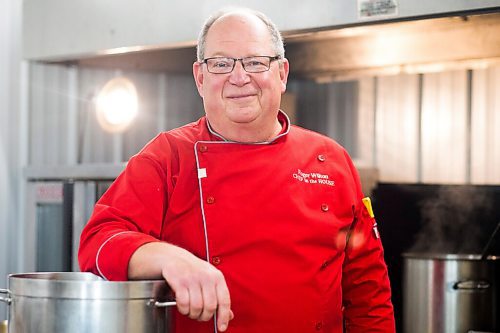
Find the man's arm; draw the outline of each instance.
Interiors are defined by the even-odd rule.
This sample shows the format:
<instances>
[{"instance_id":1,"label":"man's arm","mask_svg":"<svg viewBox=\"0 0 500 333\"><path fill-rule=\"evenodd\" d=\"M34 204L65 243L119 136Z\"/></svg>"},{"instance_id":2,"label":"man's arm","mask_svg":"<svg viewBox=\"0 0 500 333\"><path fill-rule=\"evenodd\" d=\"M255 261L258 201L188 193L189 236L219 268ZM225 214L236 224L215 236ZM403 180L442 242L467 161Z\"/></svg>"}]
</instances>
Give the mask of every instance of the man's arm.
<instances>
[{"instance_id":1,"label":"man's arm","mask_svg":"<svg viewBox=\"0 0 500 333\"><path fill-rule=\"evenodd\" d=\"M210 264L181 248L160 241L160 237L165 210L168 205L167 198L168 177L164 167L160 165L156 156L142 153L132 158L126 168L95 206L92 216L82 232L79 251L80 270L92 272L110 280L147 279L164 278L175 293L179 311L199 320L208 320L217 310L219 331L223 331L231 317L229 292L222 273ZM168 146L162 146L164 152Z\"/></svg>"},{"instance_id":2,"label":"man's arm","mask_svg":"<svg viewBox=\"0 0 500 333\"><path fill-rule=\"evenodd\" d=\"M128 279L151 279L164 278L174 292L179 312L195 320L208 321L217 311L217 326L220 331L225 331L233 315L231 308L229 291L222 273L211 264L195 256L189 252L177 246L163 242L153 242L142 245L134 253L129 261L128 270Z\"/></svg>"},{"instance_id":3,"label":"man's arm","mask_svg":"<svg viewBox=\"0 0 500 333\"><path fill-rule=\"evenodd\" d=\"M394 314L391 299L391 292L387 269L384 259L381 240L376 226L376 222L361 200L363 196L358 173L346 151L345 156L352 175L352 184L356 199L354 207L354 219L345 251L342 279L342 287L345 325L347 333L377 332L390 333L395 332Z\"/></svg>"},{"instance_id":4,"label":"man's arm","mask_svg":"<svg viewBox=\"0 0 500 333\"><path fill-rule=\"evenodd\" d=\"M346 249L346 256L344 260L342 282L345 326L348 333L375 332L388 333L395 332L395 328L393 308L391 301L391 293L387 270L384 260L382 245L378 233L373 229L374 219L367 215L366 208L362 206L351 230L349 242Z\"/></svg>"}]
</instances>

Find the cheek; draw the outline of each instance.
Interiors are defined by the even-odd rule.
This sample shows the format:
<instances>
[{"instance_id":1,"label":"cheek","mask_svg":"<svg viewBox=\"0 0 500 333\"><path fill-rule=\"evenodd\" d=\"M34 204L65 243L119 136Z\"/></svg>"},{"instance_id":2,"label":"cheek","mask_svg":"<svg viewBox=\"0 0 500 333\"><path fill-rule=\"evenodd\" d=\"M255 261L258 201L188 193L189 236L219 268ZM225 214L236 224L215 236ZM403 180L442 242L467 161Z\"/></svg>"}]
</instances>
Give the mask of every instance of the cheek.
<instances>
[{"instance_id":1,"label":"cheek","mask_svg":"<svg viewBox=\"0 0 500 333\"><path fill-rule=\"evenodd\" d=\"M283 86L281 81L280 80L272 79L274 80L269 80L264 83L261 85L262 91L267 92L265 91L269 92L269 97L274 97L282 94L283 92Z\"/></svg>"},{"instance_id":2,"label":"cheek","mask_svg":"<svg viewBox=\"0 0 500 333\"><path fill-rule=\"evenodd\" d=\"M272 95L277 88L277 85L274 79L270 77L267 77L267 78L259 80L254 80L254 86L261 92L263 96Z\"/></svg>"},{"instance_id":3,"label":"cheek","mask_svg":"<svg viewBox=\"0 0 500 333\"><path fill-rule=\"evenodd\" d=\"M224 85L225 81L223 80L216 80L212 79L210 80L206 80L203 87L203 91L210 94L215 94L213 93L220 95L220 94L224 88ZM212 96L207 96L210 97L214 97Z\"/></svg>"}]
</instances>

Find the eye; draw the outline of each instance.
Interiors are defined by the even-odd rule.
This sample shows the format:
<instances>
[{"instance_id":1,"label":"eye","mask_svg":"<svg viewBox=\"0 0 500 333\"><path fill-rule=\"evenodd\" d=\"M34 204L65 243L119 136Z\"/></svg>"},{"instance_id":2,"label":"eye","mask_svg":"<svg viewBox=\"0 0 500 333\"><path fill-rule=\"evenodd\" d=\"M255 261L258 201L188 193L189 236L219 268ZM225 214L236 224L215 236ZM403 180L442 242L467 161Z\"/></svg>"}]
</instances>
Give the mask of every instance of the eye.
<instances>
[{"instance_id":1,"label":"eye","mask_svg":"<svg viewBox=\"0 0 500 333\"><path fill-rule=\"evenodd\" d=\"M250 58L245 60L245 64L246 66L257 67L262 66L266 66L265 59L257 58Z\"/></svg>"},{"instance_id":2,"label":"eye","mask_svg":"<svg viewBox=\"0 0 500 333\"><path fill-rule=\"evenodd\" d=\"M222 68L232 67L232 61L229 59L212 59L210 65L213 68Z\"/></svg>"}]
</instances>

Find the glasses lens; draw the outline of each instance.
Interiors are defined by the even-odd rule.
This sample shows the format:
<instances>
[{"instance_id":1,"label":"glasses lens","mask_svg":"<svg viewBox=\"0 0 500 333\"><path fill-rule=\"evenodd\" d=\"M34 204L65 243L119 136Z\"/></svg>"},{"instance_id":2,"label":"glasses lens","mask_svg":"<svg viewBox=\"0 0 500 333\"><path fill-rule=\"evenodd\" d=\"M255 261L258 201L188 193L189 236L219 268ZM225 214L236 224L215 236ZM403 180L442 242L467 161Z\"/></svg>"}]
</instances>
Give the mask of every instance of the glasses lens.
<instances>
[{"instance_id":1,"label":"glasses lens","mask_svg":"<svg viewBox=\"0 0 500 333\"><path fill-rule=\"evenodd\" d=\"M252 73L263 72L269 70L270 66L270 58L265 56L257 56L255 57L250 57L242 59L242 62L245 70Z\"/></svg>"},{"instance_id":2,"label":"glasses lens","mask_svg":"<svg viewBox=\"0 0 500 333\"><path fill-rule=\"evenodd\" d=\"M207 59L206 61L207 67L209 72L214 73L227 73L231 72L234 66L234 59L230 58L224 58L220 57L222 58L215 58Z\"/></svg>"}]
</instances>

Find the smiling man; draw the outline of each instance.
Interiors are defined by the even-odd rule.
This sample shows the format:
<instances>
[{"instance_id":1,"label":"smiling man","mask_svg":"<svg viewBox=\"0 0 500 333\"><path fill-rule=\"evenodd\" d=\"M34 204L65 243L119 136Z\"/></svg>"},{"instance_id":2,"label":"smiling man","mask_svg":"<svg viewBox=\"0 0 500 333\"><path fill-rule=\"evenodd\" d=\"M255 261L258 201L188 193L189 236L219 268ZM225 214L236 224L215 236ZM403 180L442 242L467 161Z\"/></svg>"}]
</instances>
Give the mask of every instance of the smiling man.
<instances>
[{"instance_id":1,"label":"smiling man","mask_svg":"<svg viewBox=\"0 0 500 333\"><path fill-rule=\"evenodd\" d=\"M290 124L287 115L279 109L281 96L285 92L289 68L280 34L272 22L261 13L245 9L217 12L204 24L198 43L198 60L193 65L193 73L199 93L203 100L206 116L194 123L160 134L130 160L126 168L96 205L91 219L82 234L79 258L82 270L91 271L111 280L164 278L175 293L178 312L174 313L174 331L194 333L224 331L237 333L248 332L290 333L317 332L394 332L393 308L390 299L390 288L380 239L372 213L362 194L358 175L346 151L331 139Z\"/></svg>"},{"instance_id":2,"label":"smiling man","mask_svg":"<svg viewBox=\"0 0 500 333\"><path fill-rule=\"evenodd\" d=\"M194 75L199 92L203 99L204 105L208 120L213 129L229 140L241 142L259 142L268 141L278 135L282 128L277 117L279 110L281 94L285 92L289 68L287 59L285 59L283 47L273 42L272 37L268 28L258 16L248 15L226 15L219 18L210 26L210 30L205 32L204 48L199 47L198 56L198 62L194 63L193 68Z\"/></svg>"}]
</instances>

